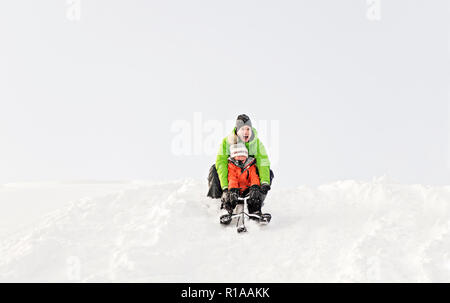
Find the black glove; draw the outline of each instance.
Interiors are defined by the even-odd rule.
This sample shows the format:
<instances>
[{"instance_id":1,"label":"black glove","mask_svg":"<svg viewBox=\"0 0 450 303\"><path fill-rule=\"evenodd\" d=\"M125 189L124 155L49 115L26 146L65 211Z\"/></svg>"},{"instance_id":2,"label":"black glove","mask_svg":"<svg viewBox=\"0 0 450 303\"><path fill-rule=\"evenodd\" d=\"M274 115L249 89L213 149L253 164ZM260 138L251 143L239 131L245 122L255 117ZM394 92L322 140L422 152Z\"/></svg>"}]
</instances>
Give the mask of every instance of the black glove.
<instances>
[{"instance_id":1,"label":"black glove","mask_svg":"<svg viewBox=\"0 0 450 303\"><path fill-rule=\"evenodd\" d=\"M229 200L229 198L228 189L224 189L221 197L222 204L224 204L228 202Z\"/></svg>"},{"instance_id":2,"label":"black glove","mask_svg":"<svg viewBox=\"0 0 450 303\"><path fill-rule=\"evenodd\" d=\"M271 188L269 184L264 183L264 184L261 185L261 192L263 195L267 195L267 193Z\"/></svg>"},{"instance_id":3,"label":"black glove","mask_svg":"<svg viewBox=\"0 0 450 303\"><path fill-rule=\"evenodd\" d=\"M235 188L233 189L227 190L227 195L226 200L222 202L223 208L224 208L230 213L233 211L236 206L238 200L239 194L239 189Z\"/></svg>"},{"instance_id":4,"label":"black glove","mask_svg":"<svg viewBox=\"0 0 450 303\"><path fill-rule=\"evenodd\" d=\"M249 189L249 200L255 201L254 200L260 201L261 199L261 195L260 186L256 185L252 185Z\"/></svg>"},{"instance_id":5,"label":"black glove","mask_svg":"<svg viewBox=\"0 0 450 303\"><path fill-rule=\"evenodd\" d=\"M233 212L234 206L233 208L232 203L228 202L224 202L226 203L223 203L223 208L229 212L231 214Z\"/></svg>"},{"instance_id":6,"label":"black glove","mask_svg":"<svg viewBox=\"0 0 450 303\"><path fill-rule=\"evenodd\" d=\"M239 188L233 188L229 190L229 199L230 203L235 206L237 204L239 196L239 192L240 192Z\"/></svg>"},{"instance_id":7,"label":"black glove","mask_svg":"<svg viewBox=\"0 0 450 303\"><path fill-rule=\"evenodd\" d=\"M262 203L261 199L252 199L250 197L247 203L247 207L250 214L255 214L253 213L261 212Z\"/></svg>"}]
</instances>

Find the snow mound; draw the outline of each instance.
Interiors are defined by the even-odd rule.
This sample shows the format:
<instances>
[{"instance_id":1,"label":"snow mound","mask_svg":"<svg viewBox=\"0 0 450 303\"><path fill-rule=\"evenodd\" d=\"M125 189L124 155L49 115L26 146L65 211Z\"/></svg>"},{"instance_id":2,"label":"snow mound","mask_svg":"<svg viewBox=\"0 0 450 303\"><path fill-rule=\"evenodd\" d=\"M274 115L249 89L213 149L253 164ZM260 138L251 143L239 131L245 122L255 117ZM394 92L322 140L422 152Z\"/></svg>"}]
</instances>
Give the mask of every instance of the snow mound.
<instances>
[{"instance_id":1,"label":"snow mound","mask_svg":"<svg viewBox=\"0 0 450 303\"><path fill-rule=\"evenodd\" d=\"M206 198L206 183L193 180L185 180L151 185L137 183L135 188L97 198L83 199L73 203L67 208L51 214L37 226L0 242L0 281L45 282L49 281L114 282L367 282L450 282L450 187L437 187L395 184L382 178L370 182L342 181L316 187L303 186L286 190L273 189L268 196L264 210L273 214L272 222L267 226L260 226L253 222L247 222L249 233L237 234L234 226L221 226L218 219L221 213L218 201Z\"/></svg>"}]
</instances>

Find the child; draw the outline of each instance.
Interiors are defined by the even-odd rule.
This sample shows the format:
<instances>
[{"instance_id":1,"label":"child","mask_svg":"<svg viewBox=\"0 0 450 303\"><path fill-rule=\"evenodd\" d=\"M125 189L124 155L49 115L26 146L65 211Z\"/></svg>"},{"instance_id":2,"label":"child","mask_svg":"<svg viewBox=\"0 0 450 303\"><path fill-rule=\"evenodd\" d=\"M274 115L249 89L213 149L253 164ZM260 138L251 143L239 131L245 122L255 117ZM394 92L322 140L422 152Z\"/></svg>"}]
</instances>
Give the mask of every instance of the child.
<instances>
[{"instance_id":1,"label":"child","mask_svg":"<svg viewBox=\"0 0 450 303\"><path fill-rule=\"evenodd\" d=\"M230 156L228 160L228 190L229 196L228 201L225 202L224 206L227 211L231 214L238 201L238 197L244 197L248 192L249 198L247 203L249 213L261 215L262 198L260 188L260 179L256 169L256 160L252 157L248 157L248 151L244 143L240 142L238 138L233 136L234 137L229 138L230 142Z\"/></svg>"}]
</instances>

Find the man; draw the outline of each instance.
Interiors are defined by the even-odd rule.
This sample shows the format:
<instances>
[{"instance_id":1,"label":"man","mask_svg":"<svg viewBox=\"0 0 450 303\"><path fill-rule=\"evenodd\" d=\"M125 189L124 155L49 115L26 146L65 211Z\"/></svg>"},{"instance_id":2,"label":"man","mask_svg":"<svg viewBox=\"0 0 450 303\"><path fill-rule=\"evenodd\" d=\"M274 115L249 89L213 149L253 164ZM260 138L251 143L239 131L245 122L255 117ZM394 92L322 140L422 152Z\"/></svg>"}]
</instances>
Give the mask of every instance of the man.
<instances>
[{"instance_id":1,"label":"man","mask_svg":"<svg viewBox=\"0 0 450 303\"><path fill-rule=\"evenodd\" d=\"M262 196L262 200L263 202L269 190L270 190L273 177L273 173L270 169L270 162L264 146L257 136L257 132L252 126L250 118L244 114L240 114L237 118L235 127L230 135L224 138L218 152L215 165L212 166L208 177L209 190L207 196L213 198L221 198L222 203L224 204L229 201L228 184L228 159L230 156L230 142L237 140L243 142L248 150L248 155L256 159L256 166L261 185L260 189Z\"/></svg>"}]
</instances>

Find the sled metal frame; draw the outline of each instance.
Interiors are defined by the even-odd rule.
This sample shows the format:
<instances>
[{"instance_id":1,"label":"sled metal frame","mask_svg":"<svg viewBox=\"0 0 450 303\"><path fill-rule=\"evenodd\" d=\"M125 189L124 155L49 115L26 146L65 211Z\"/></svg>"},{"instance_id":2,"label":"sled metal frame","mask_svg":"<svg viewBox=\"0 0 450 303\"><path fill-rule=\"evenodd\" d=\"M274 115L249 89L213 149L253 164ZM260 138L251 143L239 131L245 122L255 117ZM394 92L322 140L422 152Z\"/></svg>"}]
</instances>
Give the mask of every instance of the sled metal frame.
<instances>
[{"instance_id":1,"label":"sled metal frame","mask_svg":"<svg viewBox=\"0 0 450 303\"><path fill-rule=\"evenodd\" d=\"M230 216L230 221L234 218L238 218L237 222L236 223L237 230L239 233L242 232L246 232L247 230L245 226L245 217L249 218L254 218L258 220L261 224L267 224L269 223L263 220L263 216L256 215L245 212L245 208L247 204L247 201L249 198L248 194L247 196L238 198L238 201L241 201L241 203L238 202L235 209L238 212ZM242 209L238 209L239 206Z\"/></svg>"},{"instance_id":2,"label":"sled metal frame","mask_svg":"<svg viewBox=\"0 0 450 303\"><path fill-rule=\"evenodd\" d=\"M247 205L247 201L249 198L248 194L244 197L238 197L238 201L233 211L235 213L223 215L220 218L220 223L226 225L230 224L234 218L237 218L236 224L237 232L239 233L247 231L245 224L245 219L246 217L250 219L256 219L260 224L265 225L269 223L271 218L270 214L265 214L260 215L252 214L245 212L245 206ZM269 215L269 219L265 216Z\"/></svg>"},{"instance_id":3,"label":"sled metal frame","mask_svg":"<svg viewBox=\"0 0 450 303\"><path fill-rule=\"evenodd\" d=\"M247 196L243 198L239 197L238 200L240 201L244 201L241 203L237 203L235 210L240 205L242 205L243 209L238 213L233 214L229 217L232 219L241 216L243 220L244 218L245 217L250 218L250 217L258 219L261 219L261 216L256 215L252 214L248 214L245 210L246 205L249 198L248 196Z\"/></svg>"}]
</instances>

